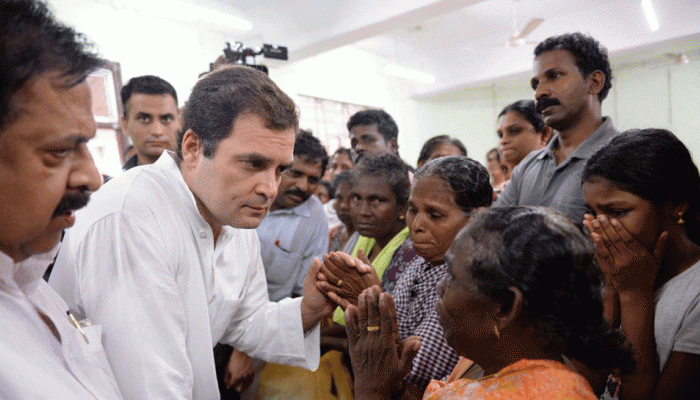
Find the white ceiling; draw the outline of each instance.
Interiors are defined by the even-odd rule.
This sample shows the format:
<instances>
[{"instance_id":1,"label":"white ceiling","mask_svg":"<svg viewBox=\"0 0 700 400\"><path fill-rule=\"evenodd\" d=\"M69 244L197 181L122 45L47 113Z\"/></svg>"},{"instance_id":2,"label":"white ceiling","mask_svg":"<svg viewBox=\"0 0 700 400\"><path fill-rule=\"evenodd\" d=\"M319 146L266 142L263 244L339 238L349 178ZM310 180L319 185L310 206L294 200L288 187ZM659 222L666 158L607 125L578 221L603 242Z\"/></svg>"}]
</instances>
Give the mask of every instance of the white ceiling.
<instances>
[{"instance_id":1,"label":"white ceiling","mask_svg":"<svg viewBox=\"0 0 700 400\"><path fill-rule=\"evenodd\" d=\"M164 58L173 58L164 49L188 48L187 54L177 54L177 68L194 77L220 54L225 42L240 41L253 48L265 43L288 46L290 58L286 65L346 46L351 46L385 61L432 74L436 77L436 83L413 85L412 98L431 99L469 88L483 86L530 74L533 45L510 47L504 45L515 27L519 28L532 18L539 17L545 20L527 39L536 42L561 33L579 31L591 34L609 49L613 65L663 61L663 54L670 51L685 52L692 61L700 58L700 0L653 0L661 28L654 33L649 30L639 0L308 0L301 1L253 0L49 0L61 16L96 41L109 57L121 61L129 56L138 58L142 63L124 62L127 75L163 70ZM254 26L250 32L238 31L195 19L186 14L175 22L167 11L183 3L250 20ZM275 61L263 61L273 68L282 64Z\"/></svg>"},{"instance_id":2,"label":"white ceiling","mask_svg":"<svg viewBox=\"0 0 700 400\"><path fill-rule=\"evenodd\" d=\"M700 0L652 0L661 26L657 32L650 31L643 14L640 0L444 0L440 1L420 0L389 1L379 0L332 1L328 0L285 1L263 0L211 0L210 6L226 11L234 5L240 14L254 22L252 31L243 33L236 39L254 47L264 42L289 46L290 63L340 47L350 45L396 64L436 75L436 82L415 93L414 98L429 98L469 87L477 86L528 72L531 65L533 45L506 48L505 43L515 27L520 28L531 18L540 17L545 21L526 39L536 42L561 33L579 31L591 34L609 49L613 63L642 62L648 50L662 55L668 49L687 52L691 60L700 57Z\"/></svg>"}]
</instances>

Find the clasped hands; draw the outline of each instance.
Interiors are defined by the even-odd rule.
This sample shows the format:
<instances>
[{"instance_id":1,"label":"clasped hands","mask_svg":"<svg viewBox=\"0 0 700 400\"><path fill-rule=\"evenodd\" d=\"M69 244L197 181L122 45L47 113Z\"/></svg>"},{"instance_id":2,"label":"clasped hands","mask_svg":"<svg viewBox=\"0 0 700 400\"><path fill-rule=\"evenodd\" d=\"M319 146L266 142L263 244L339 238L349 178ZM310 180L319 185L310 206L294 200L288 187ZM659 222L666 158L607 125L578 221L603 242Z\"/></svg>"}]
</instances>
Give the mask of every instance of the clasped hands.
<instances>
[{"instance_id":1,"label":"clasped hands","mask_svg":"<svg viewBox=\"0 0 700 400\"><path fill-rule=\"evenodd\" d=\"M395 307L392 297L377 286L372 286L361 293L358 299L357 306L353 304L348 305L345 316L346 328L349 344L349 351L355 377L355 392L356 398L367 399L389 399L401 392L404 386L403 379L410 371L412 367L412 362L420 347L420 338L415 336L401 340L398 331Z\"/></svg>"},{"instance_id":2,"label":"clasped hands","mask_svg":"<svg viewBox=\"0 0 700 400\"><path fill-rule=\"evenodd\" d=\"M368 399L387 399L401 391L403 387L403 377L411 371L412 361L420 347L420 338L414 336L401 340L398 331L395 306L391 295L381 291L379 279L366 256L360 251L357 258L338 252L325 254L317 279L317 287L346 311L346 330L348 335L349 351L355 377L355 394L357 398Z\"/></svg>"},{"instance_id":3,"label":"clasped hands","mask_svg":"<svg viewBox=\"0 0 700 400\"><path fill-rule=\"evenodd\" d=\"M317 287L344 310L346 310L349 304L357 305L359 295L366 289L375 285L380 286L380 281L374 269L362 250L358 252L358 259L342 252L331 252L323 256L323 261L317 279Z\"/></svg>"}]
</instances>

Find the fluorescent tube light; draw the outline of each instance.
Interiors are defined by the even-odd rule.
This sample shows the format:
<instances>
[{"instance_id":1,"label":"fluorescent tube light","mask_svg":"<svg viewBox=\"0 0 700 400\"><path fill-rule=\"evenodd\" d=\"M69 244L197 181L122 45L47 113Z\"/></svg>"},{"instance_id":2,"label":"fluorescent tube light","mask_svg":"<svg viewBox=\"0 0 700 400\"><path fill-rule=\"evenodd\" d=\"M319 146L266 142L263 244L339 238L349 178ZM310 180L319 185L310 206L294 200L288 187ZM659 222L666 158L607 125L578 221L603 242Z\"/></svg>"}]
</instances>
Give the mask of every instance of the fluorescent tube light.
<instances>
[{"instance_id":1,"label":"fluorescent tube light","mask_svg":"<svg viewBox=\"0 0 700 400\"><path fill-rule=\"evenodd\" d=\"M384 73L395 76L419 82L426 83L434 83L436 79L433 75L418 71L402 67L392 64L387 64L384 68Z\"/></svg>"},{"instance_id":2,"label":"fluorescent tube light","mask_svg":"<svg viewBox=\"0 0 700 400\"><path fill-rule=\"evenodd\" d=\"M651 31L656 32L659 28L659 23L651 0L642 0L641 3L647 22Z\"/></svg>"}]
</instances>

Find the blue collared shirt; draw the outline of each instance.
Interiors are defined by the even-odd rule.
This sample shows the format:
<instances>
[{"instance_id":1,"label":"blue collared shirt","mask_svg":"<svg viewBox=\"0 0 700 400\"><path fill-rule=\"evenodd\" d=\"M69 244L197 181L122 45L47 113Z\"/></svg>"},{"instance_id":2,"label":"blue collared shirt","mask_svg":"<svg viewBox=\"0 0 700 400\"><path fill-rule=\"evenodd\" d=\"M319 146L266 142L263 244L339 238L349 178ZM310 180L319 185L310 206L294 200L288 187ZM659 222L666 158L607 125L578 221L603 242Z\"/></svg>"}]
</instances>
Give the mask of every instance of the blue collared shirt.
<instances>
[{"instance_id":1,"label":"blue collared shirt","mask_svg":"<svg viewBox=\"0 0 700 400\"><path fill-rule=\"evenodd\" d=\"M267 279L269 297L271 301L278 301L286 297L299 296L303 295L303 286L305 277L314 257L319 258L328 251L329 230L322 204L314 195L294 208L280 209L270 212L256 229L261 243L261 253Z\"/></svg>"}]
</instances>

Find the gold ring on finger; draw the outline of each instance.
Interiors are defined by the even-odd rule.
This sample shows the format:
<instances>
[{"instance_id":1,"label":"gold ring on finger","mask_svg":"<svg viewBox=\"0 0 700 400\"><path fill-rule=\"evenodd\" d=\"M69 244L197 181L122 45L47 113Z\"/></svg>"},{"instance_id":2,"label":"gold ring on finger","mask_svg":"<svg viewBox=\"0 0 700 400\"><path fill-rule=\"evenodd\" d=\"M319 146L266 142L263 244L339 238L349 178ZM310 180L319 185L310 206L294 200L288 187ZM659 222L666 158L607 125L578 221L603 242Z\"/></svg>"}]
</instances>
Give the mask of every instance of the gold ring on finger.
<instances>
[{"instance_id":1,"label":"gold ring on finger","mask_svg":"<svg viewBox=\"0 0 700 400\"><path fill-rule=\"evenodd\" d=\"M342 279L338 279L337 283L336 284L337 287L340 287L342 285L343 281Z\"/></svg>"}]
</instances>

